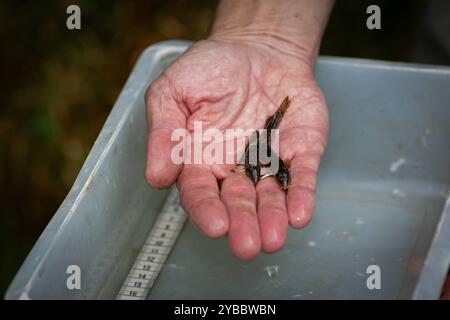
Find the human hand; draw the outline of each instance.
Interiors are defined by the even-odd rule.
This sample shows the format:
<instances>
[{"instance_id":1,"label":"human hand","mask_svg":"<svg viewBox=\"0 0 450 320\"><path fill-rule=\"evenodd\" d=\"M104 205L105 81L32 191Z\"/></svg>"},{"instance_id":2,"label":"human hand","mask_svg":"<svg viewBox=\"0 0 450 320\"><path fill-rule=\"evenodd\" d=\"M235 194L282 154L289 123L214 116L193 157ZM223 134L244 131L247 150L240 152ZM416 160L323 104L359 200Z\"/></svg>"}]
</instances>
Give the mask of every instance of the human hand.
<instances>
[{"instance_id":1,"label":"human hand","mask_svg":"<svg viewBox=\"0 0 450 320\"><path fill-rule=\"evenodd\" d=\"M328 127L328 112L323 96L314 79L310 61L277 47L268 46L261 42L212 37L195 44L166 70L150 87L146 95L149 130L146 178L150 185L157 188L165 188L177 181L181 204L192 220L211 239L227 235L233 255L241 259L251 259L261 251L274 252L282 248L286 240L288 224L296 228L303 228L310 220L314 211L317 174L320 161L326 146ZM202 121L203 129L212 128L223 130L230 128L263 128L266 121L276 110L285 96L291 97L291 105L280 124L279 148L280 157L290 164L291 182L286 194L272 177L262 180L255 187L248 177L231 171L230 166L217 164L210 165L176 164L171 160L172 147L177 143L171 140L172 131L181 127L192 131L194 121Z\"/></svg>"}]
</instances>

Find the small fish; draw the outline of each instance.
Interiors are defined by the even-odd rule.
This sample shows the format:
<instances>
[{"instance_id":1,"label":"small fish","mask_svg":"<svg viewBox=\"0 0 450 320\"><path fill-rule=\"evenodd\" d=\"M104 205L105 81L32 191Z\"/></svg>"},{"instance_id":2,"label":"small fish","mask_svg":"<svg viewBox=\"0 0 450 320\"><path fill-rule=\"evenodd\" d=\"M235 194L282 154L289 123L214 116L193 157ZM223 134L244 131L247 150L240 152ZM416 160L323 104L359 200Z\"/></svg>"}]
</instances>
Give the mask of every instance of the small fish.
<instances>
[{"instance_id":1,"label":"small fish","mask_svg":"<svg viewBox=\"0 0 450 320\"><path fill-rule=\"evenodd\" d=\"M238 165L232 170L237 173L246 174L252 181L255 185L261 178L260 166L259 162L253 163L250 162L250 150L254 155L258 155L259 141L259 134L256 130L251 138L250 138L245 150L244 156L244 164ZM253 159L256 160L258 159Z\"/></svg>"},{"instance_id":2,"label":"small fish","mask_svg":"<svg viewBox=\"0 0 450 320\"><path fill-rule=\"evenodd\" d=\"M284 115L288 109L290 105L291 101L287 95L283 100L281 104L275 114L267 120L265 128L268 130L267 134L268 156L270 157L273 151L270 146L271 146L271 129L277 129ZM287 190L290 180L290 176L288 167L282 159L277 155L275 157L279 160L278 170L275 174L276 179L280 185L281 189Z\"/></svg>"},{"instance_id":3,"label":"small fish","mask_svg":"<svg viewBox=\"0 0 450 320\"><path fill-rule=\"evenodd\" d=\"M278 126L280 123L285 113L289 107L291 102L288 96L283 99L283 100L281 104L275 114L269 118L266 122L265 129L267 129L270 134L270 130L278 128Z\"/></svg>"},{"instance_id":4,"label":"small fish","mask_svg":"<svg viewBox=\"0 0 450 320\"><path fill-rule=\"evenodd\" d=\"M259 181L261 176L260 171L260 166L258 160L256 164L250 163L250 160L249 155L251 150L253 155L257 155L259 150L259 132L255 131L252 138L247 146L245 153L245 163L246 173L253 182L255 184Z\"/></svg>"},{"instance_id":5,"label":"small fish","mask_svg":"<svg viewBox=\"0 0 450 320\"><path fill-rule=\"evenodd\" d=\"M280 185L281 189L286 190L287 190L290 183L290 179L289 168L281 158L277 158L279 159L279 169L275 175L276 179Z\"/></svg>"},{"instance_id":6,"label":"small fish","mask_svg":"<svg viewBox=\"0 0 450 320\"><path fill-rule=\"evenodd\" d=\"M261 166L258 160L256 164L250 163L249 155L251 150L252 154L258 154L260 146L260 141L259 132L255 130L256 140L254 136L246 147L245 154L245 165L239 165L232 171L240 173L245 173L252 181L256 185L258 181L270 176L274 176L282 189L287 191L290 181L289 169L285 162L277 155L275 153L275 157L279 162L278 171L275 173L270 173L261 175ZM273 151L271 147L271 129L277 129L285 113L289 107L291 102L288 96L285 97L275 114L266 121L265 129L267 130L267 139L265 143L267 144L267 154L270 158Z\"/></svg>"},{"instance_id":7,"label":"small fish","mask_svg":"<svg viewBox=\"0 0 450 320\"><path fill-rule=\"evenodd\" d=\"M280 186L282 190L287 190L290 182L289 166L272 150L271 152L275 153L274 154L274 159L275 157L278 161L278 171L272 175L276 178L276 179Z\"/></svg>"},{"instance_id":8,"label":"small fish","mask_svg":"<svg viewBox=\"0 0 450 320\"><path fill-rule=\"evenodd\" d=\"M273 129L277 129L285 113L289 107L291 102L288 96L286 96L283 100L281 104L275 114L269 118L266 122L265 129L267 129L267 145L270 146L271 144L271 130ZM270 149L268 149L268 155L270 158Z\"/></svg>"}]
</instances>

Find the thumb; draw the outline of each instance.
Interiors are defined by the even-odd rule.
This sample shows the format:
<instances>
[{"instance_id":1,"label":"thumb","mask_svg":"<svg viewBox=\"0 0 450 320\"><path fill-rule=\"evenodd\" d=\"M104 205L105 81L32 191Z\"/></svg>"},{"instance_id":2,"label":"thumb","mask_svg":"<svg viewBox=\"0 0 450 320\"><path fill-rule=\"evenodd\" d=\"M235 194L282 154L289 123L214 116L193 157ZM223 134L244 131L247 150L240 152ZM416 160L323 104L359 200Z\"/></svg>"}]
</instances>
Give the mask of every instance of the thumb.
<instances>
[{"instance_id":1,"label":"thumb","mask_svg":"<svg viewBox=\"0 0 450 320\"><path fill-rule=\"evenodd\" d=\"M171 140L172 133L175 129L186 128L186 116L181 109L175 99L169 79L163 75L151 84L146 93L147 124L148 130L147 160L145 172L145 178L150 185L155 188L167 188L175 182L182 168L182 164L176 164L171 158L171 153L173 148L177 142Z\"/></svg>"}]
</instances>

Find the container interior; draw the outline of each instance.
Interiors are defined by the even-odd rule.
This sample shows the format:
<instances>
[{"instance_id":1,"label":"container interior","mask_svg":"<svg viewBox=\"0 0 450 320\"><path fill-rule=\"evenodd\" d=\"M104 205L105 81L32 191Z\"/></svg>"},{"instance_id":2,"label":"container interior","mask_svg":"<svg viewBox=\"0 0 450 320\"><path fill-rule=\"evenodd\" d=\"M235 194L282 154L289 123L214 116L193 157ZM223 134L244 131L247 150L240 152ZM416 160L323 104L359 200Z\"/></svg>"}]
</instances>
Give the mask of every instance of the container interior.
<instances>
[{"instance_id":1,"label":"container interior","mask_svg":"<svg viewBox=\"0 0 450 320\"><path fill-rule=\"evenodd\" d=\"M392 299L411 297L435 232L450 187L450 107L450 70L353 59L321 57L316 66L316 78L325 95L330 113L329 145L322 163L319 175L316 211L312 223L303 230L290 230L286 247L276 254L263 254L251 261L239 261L230 255L226 239L211 240L202 235L191 223L187 223L150 294L149 299ZM188 44L184 42L170 42L152 47L144 52L134 69L71 191L28 257L7 293L7 298L53 298L64 299L85 298L114 299L164 201L168 191L156 191L148 187L143 177L146 146L146 131L144 97L145 88L169 63L185 50ZM82 271L81 290L68 290L66 285L68 265L79 265ZM368 290L366 269L371 265L379 266L381 273L381 290Z\"/></svg>"}]
</instances>

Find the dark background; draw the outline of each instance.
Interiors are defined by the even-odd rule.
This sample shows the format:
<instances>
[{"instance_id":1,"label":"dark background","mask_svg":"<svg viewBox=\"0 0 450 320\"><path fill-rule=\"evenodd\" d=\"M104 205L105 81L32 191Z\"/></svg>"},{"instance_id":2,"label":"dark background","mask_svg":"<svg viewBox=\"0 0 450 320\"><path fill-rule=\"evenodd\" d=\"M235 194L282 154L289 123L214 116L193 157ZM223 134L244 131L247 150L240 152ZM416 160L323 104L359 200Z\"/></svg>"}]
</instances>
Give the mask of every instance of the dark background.
<instances>
[{"instance_id":1,"label":"dark background","mask_svg":"<svg viewBox=\"0 0 450 320\"><path fill-rule=\"evenodd\" d=\"M1 1L0 6L0 34L2 46L0 53L0 164L0 290L1 296L40 234L66 195L141 51L153 43L169 39L199 40L206 35L217 1L183 0L159 1L87 1ZM330 20L323 42L321 54L401 61L411 61L427 6L427 1L350 1L338 0ZM369 4L379 4L382 14L382 30L369 31L366 27L366 9ZM66 27L66 7L75 3L81 7L82 30L69 31Z\"/></svg>"}]
</instances>

